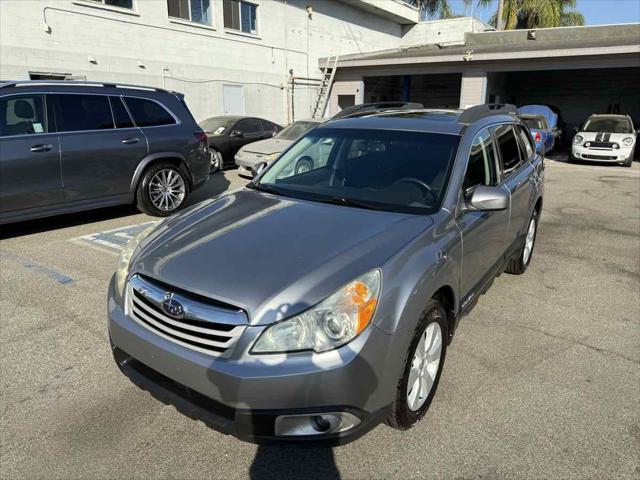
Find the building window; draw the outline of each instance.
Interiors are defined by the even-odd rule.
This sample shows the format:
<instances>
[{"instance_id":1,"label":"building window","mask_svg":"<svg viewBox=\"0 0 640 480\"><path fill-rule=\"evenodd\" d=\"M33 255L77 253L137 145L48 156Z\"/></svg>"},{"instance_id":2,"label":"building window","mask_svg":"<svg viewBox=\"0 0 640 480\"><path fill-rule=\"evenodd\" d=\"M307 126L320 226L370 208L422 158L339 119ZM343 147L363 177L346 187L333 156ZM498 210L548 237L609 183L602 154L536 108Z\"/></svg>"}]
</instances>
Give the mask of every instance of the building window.
<instances>
[{"instance_id":1,"label":"building window","mask_svg":"<svg viewBox=\"0 0 640 480\"><path fill-rule=\"evenodd\" d=\"M224 27L230 29L236 30L251 34L257 34L256 17L257 5L239 0L224 0Z\"/></svg>"},{"instance_id":2,"label":"building window","mask_svg":"<svg viewBox=\"0 0 640 480\"><path fill-rule=\"evenodd\" d=\"M210 0L167 0L168 10L169 17L177 18L189 21L206 25L212 25L212 21Z\"/></svg>"},{"instance_id":3,"label":"building window","mask_svg":"<svg viewBox=\"0 0 640 480\"><path fill-rule=\"evenodd\" d=\"M109 6L119 7L120 8L133 9L133 0L89 0L89 1Z\"/></svg>"}]
</instances>

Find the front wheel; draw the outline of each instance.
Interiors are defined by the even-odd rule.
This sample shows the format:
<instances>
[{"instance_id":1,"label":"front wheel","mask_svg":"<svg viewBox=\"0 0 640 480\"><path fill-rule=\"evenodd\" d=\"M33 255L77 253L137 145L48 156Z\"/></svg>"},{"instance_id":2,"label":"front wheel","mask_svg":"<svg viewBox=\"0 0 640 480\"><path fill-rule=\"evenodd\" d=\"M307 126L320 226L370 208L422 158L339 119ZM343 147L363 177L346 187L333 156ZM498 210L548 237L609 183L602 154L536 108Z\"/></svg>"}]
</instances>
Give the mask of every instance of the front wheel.
<instances>
[{"instance_id":1,"label":"front wheel","mask_svg":"<svg viewBox=\"0 0 640 480\"><path fill-rule=\"evenodd\" d=\"M537 233L538 215L538 211L534 210L528 225L526 234L523 245L516 256L510 261L506 269L507 273L518 275L523 274L526 270L531 261Z\"/></svg>"},{"instance_id":2,"label":"front wheel","mask_svg":"<svg viewBox=\"0 0 640 480\"><path fill-rule=\"evenodd\" d=\"M139 210L150 215L162 217L168 216L174 213L184 206L189 192L189 186L187 174L179 167L169 162L160 162L149 167L144 173L137 190L137 205Z\"/></svg>"},{"instance_id":3,"label":"front wheel","mask_svg":"<svg viewBox=\"0 0 640 480\"><path fill-rule=\"evenodd\" d=\"M437 300L432 299L427 307L425 315L419 323L409 349L402 377L398 384L396 395L387 423L393 428L404 430L411 428L423 418L427 411L436 392L445 359L446 349L446 339L448 338L446 310Z\"/></svg>"}]
</instances>

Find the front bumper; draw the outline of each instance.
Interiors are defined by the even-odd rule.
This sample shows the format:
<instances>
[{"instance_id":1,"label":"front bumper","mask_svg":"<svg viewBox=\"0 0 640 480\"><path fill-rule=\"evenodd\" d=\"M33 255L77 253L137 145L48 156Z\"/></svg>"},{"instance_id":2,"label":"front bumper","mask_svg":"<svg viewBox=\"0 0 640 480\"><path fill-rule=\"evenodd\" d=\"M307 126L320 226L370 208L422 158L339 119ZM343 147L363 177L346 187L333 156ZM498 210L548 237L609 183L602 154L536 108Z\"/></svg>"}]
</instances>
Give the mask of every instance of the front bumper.
<instances>
[{"instance_id":1,"label":"front bumper","mask_svg":"<svg viewBox=\"0 0 640 480\"><path fill-rule=\"evenodd\" d=\"M254 170L256 166L262 163L269 164L267 163L271 163L264 158L270 156L251 152L239 152L234 157L235 162L239 169L239 174L251 177L255 176L255 172Z\"/></svg>"},{"instance_id":2,"label":"front bumper","mask_svg":"<svg viewBox=\"0 0 640 480\"><path fill-rule=\"evenodd\" d=\"M387 335L372 325L347 346L325 354L299 353L287 355L249 355L248 350L264 327L248 327L229 358L217 358L183 347L161 337L127 317L115 297L112 282L109 291L109 333L114 357L119 368L131 381L165 403L173 405L185 415L202 421L213 429L249 442L261 444L282 443L336 445L351 442L373 428L385 419L394 396L404 355L393 354L394 346L401 343L396 335ZM275 436L275 418L280 415L311 414L336 411L349 412L359 419L360 423L347 431L329 434L288 437Z\"/></svg>"},{"instance_id":3,"label":"front bumper","mask_svg":"<svg viewBox=\"0 0 640 480\"><path fill-rule=\"evenodd\" d=\"M572 145L572 150L571 152L572 158L579 160L599 162L609 162L616 163L626 161L629 157L633 155L633 146L629 147L622 147L618 149L600 148L587 148L581 145Z\"/></svg>"}]
</instances>

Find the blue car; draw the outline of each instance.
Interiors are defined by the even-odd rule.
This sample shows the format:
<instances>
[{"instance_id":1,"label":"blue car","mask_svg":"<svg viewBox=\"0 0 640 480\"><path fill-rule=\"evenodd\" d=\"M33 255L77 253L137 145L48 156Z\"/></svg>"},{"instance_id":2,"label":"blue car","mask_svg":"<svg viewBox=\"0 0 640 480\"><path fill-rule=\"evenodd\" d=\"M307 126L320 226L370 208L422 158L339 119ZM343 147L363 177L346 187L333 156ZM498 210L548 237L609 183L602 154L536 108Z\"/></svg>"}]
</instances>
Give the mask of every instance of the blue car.
<instances>
[{"instance_id":1,"label":"blue car","mask_svg":"<svg viewBox=\"0 0 640 480\"><path fill-rule=\"evenodd\" d=\"M527 105L518 108L517 113L524 121L524 117L531 116L537 117L542 116L546 121L546 128L540 128L532 127L528 125L535 138L536 134L532 130L540 130L540 136L545 137L543 132L547 132L546 137L552 137L550 138L540 139L543 141L545 148L545 153L549 153L553 149L555 145L560 143L561 130L559 124L559 114L546 105Z\"/></svg>"},{"instance_id":2,"label":"blue car","mask_svg":"<svg viewBox=\"0 0 640 480\"><path fill-rule=\"evenodd\" d=\"M541 115L519 115L519 117L526 125L529 129L535 142L536 151L542 154L548 153L554 148L555 140L555 136L553 132L549 127L546 118Z\"/></svg>"}]
</instances>

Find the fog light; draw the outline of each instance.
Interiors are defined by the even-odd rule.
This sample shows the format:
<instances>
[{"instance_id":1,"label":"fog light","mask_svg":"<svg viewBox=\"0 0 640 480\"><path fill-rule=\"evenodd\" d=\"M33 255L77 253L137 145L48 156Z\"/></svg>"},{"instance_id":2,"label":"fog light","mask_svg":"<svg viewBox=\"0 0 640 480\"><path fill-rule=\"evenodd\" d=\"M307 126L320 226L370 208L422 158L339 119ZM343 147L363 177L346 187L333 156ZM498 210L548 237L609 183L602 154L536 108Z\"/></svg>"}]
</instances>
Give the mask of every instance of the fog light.
<instances>
[{"instance_id":1,"label":"fog light","mask_svg":"<svg viewBox=\"0 0 640 480\"><path fill-rule=\"evenodd\" d=\"M275 421L275 436L297 436L322 435L343 432L352 428L360 424L360 419L351 413L345 412L321 412L323 413L295 415L282 415L277 417Z\"/></svg>"},{"instance_id":2,"label":"fog light","mask_svg":"<svg viewBox=\"0 0 640 480\"><path fill-rule=\"evenodd\" d=\"M584 145L584 147L589 148L591 146L591 142L585 142Z\"/></svg>"}]
</instances>

